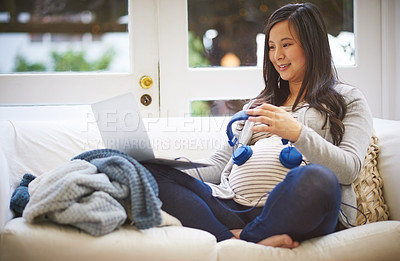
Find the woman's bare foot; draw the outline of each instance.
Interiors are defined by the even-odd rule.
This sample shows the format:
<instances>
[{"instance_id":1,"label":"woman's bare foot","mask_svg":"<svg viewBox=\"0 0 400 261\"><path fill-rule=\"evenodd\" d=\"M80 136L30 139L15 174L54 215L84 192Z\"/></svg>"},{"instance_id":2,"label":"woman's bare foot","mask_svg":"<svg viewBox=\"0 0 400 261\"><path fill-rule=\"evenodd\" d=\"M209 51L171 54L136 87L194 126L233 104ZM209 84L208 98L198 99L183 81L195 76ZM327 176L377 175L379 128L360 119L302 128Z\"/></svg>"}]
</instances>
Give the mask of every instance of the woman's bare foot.
<instances>
[{"instance_id":1,"label":"woman's bare foot","mask_svg":"<svg viewBox=\"0 0 400 261\"><path fill-rule=\"evenodd\" d=\"M281 235L275 235L267 238L257 243L262 245L276 247L293 249L299 246L299 242L295 241L293 241L291 237L285 234Z\"/></svg>"},{"instance_id":2,"label":"woman's bare foot","mask_svg":"<svg viewBox=\"0 0 400 261\"><path fill-rule=\"evenodd\" d=\"M233 233L234 237L232 238L236 239L240 239L240 234L242 231L242 229L232 229L234 230L229 230Z\"/></svg>"},{"instance_id":3,"label":"woman's bare foot","mask_svg":"<svg viewBox=\"0 0 400 261\"><path fill-rule=\"evenodd\" d=\"M281 234L283 235L275 235L267 238L257 243L266 246L278 247L283 248L287 248L291 249L295 248L299 246L299 242L295 241L293 241L291 237L285 234ZM233 233L234 237L231 239L240 239L240 234L242 231L242 229L232 229L234 230L229 230Z\"/></svg>"}]
</instances>

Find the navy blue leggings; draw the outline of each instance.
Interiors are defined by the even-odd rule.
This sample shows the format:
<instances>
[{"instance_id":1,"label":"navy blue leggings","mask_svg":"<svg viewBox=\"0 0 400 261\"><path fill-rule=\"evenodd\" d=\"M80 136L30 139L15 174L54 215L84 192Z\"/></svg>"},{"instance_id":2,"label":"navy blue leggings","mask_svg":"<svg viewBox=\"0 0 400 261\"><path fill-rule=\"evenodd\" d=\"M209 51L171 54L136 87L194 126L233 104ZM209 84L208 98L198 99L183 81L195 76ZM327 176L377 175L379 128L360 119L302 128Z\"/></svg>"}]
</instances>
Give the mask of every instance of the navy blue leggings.
<instances>
[{"instance_id":1,"label":"navy blue leggings","mask_svg":"<svg viewBox=\"0 0 400 261\"><path fill-rule=\"evenodd\" d=\"M335 232L341 201L341 190L337 179L333 172L324 166L314 164L295 168L288 172L287 177L271 191L264 206L254 208L247 212L236 213L230 210L244 211L251 208L239 204L231 199L219 199L212 196L211 189L208 185L178 170L166 166L154 164L143 164L153 175L159 185L159 196L163 204L162 209L180 220L184 226L201 229L212 233L220 241L234 237L229 229L243 229L240 238L255 243L274 235L287 234L297 241L301 241Z\"/></svg>"}]
</instances>

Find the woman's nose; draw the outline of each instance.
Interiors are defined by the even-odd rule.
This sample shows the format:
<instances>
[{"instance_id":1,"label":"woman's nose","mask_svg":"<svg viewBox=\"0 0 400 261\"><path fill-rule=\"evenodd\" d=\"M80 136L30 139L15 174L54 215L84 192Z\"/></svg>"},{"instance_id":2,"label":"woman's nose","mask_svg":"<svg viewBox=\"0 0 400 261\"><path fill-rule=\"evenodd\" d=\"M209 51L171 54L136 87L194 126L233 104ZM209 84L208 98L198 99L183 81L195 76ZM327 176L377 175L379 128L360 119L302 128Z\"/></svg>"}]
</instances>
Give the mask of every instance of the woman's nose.
<instances>
[{"instance_id":1,"label":"woman's nose","mask_svg":"<svg viewBox=\"0 0 400 261\"><path fill-rule=\"evenodd\" d=\"M274 57L276 61L283 59L284 55L282 51L282 48L277 47L275 50L275 57Z\"/></svg>"}]
</instances>

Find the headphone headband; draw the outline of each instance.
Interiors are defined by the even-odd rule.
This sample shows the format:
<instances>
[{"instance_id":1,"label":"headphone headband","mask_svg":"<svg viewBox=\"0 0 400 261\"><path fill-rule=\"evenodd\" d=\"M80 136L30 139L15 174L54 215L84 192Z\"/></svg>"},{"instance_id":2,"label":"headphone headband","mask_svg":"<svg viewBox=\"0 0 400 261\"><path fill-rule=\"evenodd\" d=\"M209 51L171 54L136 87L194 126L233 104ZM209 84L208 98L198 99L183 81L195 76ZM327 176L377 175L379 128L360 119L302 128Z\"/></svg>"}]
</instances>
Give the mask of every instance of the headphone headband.
<instances>
[{"instance_id":1,"label":"headphone headband","mask_svg":"<svg viewBox=\"0 0 400 261\"><path fill-rule=\"evenodd\" d=\"M233 133L232 129L232 125L235 121L242 120L247 120L249 116L247 115L246 111L242 110L234 114L229 122L227 126L226 133L228 137L228 142L232 147L235 146L236 143L238 139L237 138Z\"/></svg>"}]
</instances>

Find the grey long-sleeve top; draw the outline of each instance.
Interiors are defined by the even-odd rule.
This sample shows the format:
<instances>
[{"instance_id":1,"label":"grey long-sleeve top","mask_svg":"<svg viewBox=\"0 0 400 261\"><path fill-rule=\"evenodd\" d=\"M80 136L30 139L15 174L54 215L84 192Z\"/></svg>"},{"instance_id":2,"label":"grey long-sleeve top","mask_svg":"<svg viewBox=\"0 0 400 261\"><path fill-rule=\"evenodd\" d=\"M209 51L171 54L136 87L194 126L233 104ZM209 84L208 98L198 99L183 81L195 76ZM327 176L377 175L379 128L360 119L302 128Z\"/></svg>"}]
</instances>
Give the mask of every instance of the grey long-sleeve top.
<instances>
[{"instance_id":1,"label":"grey long-sleeve top","mask_svg":"<svg viewBox=\"0 0 400 261\"><path fill-rule=\"evenodd\" d=\"M337 146L333 145L331 136L329 122L323 129L324 117L316 109L305 106L298 111L298 120L302 125L302 130L299 139L293 144L305 157L310 162L316 164L320 164L329 168L335 173L341 186L342 192L342 202L357 207L356 196L352 184L355 180L360 172L367 149L371 138L373 126L371 113L365 97L358 89L348 85L341 84L336 86L336 90L344 96L347 104L347 112L343 120L345 130L342 142ZM229 184L228 180L233 164L231 157L233 151L227 142L224 146L213 155L204 161L214 164L213 167L199 169L202 176L208 180L214 196L221 198L234 198L234 193ZM344 226L349 227L348 221L350 224L355 224L357 211L355 209L342 205L342 210L348 222L341 212L339 219ZM248 144L252 135L251 127L252 123L246 122L242 130L235 133L239 138L239 143ZM214 184L220 176L220 182L218 185Z\"/></svg>"}]
</instances>

